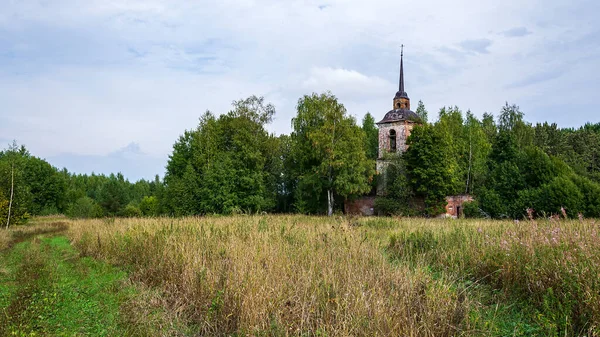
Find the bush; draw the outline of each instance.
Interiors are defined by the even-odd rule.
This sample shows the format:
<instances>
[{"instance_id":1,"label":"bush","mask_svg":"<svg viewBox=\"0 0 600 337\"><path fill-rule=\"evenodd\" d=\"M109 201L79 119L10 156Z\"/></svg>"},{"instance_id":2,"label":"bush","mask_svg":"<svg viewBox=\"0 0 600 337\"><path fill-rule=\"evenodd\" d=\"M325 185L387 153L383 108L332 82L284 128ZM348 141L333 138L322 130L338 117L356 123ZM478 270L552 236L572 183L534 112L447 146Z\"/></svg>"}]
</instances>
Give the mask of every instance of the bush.
<instances>
[{"instance_id":1,"label":"bush","mask_svg":"<svg viewBox=\"0 0 600 337\"><path fill-rule=\"evenodd\" d=\"M394 215L399 215L403 213L401 203L396 200L391 198L383 197L376 197L374 204L374 209L376 214L379 215L391 216Z\"/></svg>"},{"instance_id":2,"label":"bush","mask_svg":"<svg viewBox=\"0 0 600 337\"><path fill-rule=\"evenodd\" d=\"M140 217L142 216L142 212L139 208L132 204L128 204L121 212L121 215L125 217Z\"/></svg>"},{"instance_id":3,"label":"bush","mask_svg":"<svg viewBox=\"0 0 600 337\"><path fill-rule=\"evenodd\" d=\"M465 218L483 218L485 217L485 213L480 209L479 204L477 201L468 201L463 203L463 213Z\"/></svg>"},{"instance_id":4,"label":"bush","mask_svg":"<svg viewBox=\"0 0 600 337\"><path fill-rule=\"evenodd\" d=\"M70 206L67 211L67 215L72 218L94 218L102 216L102 210L100 206L92 199L88 197L83 197L78 199L72 204Z\"/></svg>"},{"instance_id":5,"label":"bush","mask_svg":"<svg viewBox=\"0 0 600 337\"><path fill-rule=\"evenodd\" d=\"M144 216L155 216L159 215L159 206L158 199L154 196L145 196L141 201L139 207L139 208L141 212Z\"/></svg>"}]
</instances>

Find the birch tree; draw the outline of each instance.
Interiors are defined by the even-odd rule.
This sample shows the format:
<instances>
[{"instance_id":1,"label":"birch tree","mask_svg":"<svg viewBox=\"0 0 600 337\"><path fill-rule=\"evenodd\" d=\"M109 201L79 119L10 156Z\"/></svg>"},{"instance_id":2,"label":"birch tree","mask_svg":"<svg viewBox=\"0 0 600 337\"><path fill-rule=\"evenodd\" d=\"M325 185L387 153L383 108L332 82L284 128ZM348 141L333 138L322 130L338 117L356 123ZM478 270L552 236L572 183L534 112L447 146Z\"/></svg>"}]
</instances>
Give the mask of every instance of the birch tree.
<instances>
[{"instance_id":1,"label":"birch tree","mask_svg":"<svg viewBox=\"0 0 600 337\"><path fill-rule=\"evenodd\" d=\"M295 175L297 179L295 198L296 208L302 212L316 213L323 209L324 204L327 214L332 216L336 203L336 199L342 201L349 197L364 194L370 191L374 170L374 161L368 159L365 149L365 133L356 123L355 119L347 114L345 107L330 93L306 95L299 100L297 108L299 114L292 120L293 131L291 135L293 156L295 161Z\"/></svg>"}]
</instances>

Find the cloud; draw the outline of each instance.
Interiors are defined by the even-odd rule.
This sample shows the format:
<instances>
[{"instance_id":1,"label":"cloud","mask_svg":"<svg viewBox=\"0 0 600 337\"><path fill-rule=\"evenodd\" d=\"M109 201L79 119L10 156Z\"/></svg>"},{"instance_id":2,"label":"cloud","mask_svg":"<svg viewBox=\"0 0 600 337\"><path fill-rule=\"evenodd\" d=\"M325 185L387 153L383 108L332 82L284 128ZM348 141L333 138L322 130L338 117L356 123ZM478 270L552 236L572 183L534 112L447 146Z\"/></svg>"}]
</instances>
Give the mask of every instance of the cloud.
<instances>
[{"instance_id":1,"label":"cloud","mask_svg":"<svg viewBox=\"0 0 600 337\"><path fill-rule=\"evenodd\" d=\"M438 0L405 3L396 1L324 0L245 0L203 1L167 0L90 1L62 0L50 1L24 0L5 3L0 14L0 137L26 144L32 154L43 157L69 156L67 164L79 170L120 170L114 152L135 140L141 153L135 154L135 146L128 150L141 158L162 158L160 164L126 166L132 176L145 176L144 166L161 173L177 136L197 125L199 116L207 109L217 114L228 112L232 100L260 94L276 105L277 113L268 131L288 134L298 98L314 91L331 90L358 120L368 110L380 119L390 108L397 89L399 46L405 44L405 88L414 102L422 99L433 116L440 106L456 105L474 112L498 111L506 100L519 104L528 116L552 120L561 117L545 112L558 83L563 85L562 101L587 102L599 88L593 69L600 69L599 26L595 13L600 12L600 2L585 0L571 3L535 0L526 4L517 0L504 0L501 12L495 2L458 0L451 3ZM572 119L574 126L599 118L586 102ZM477 32L498 32L498 27L511 28L499 34L509 37L527 33L527 39L497 39ZM102 166L107 157L115 166ZM395 13L402 13L402 20L396 20ZM554 41L560 41L560 54ZM551 69L561 69L560 76Z\"/></svg>"},{"instance_id":2,"label":"cloud","mask_svg":"<svg viewBox=\"0 0 600 337\"><path fill-rule=\"evenodd\" d=\"M532 33L533 32L529 31L526 27L515 27L508 30L501 32L500 34L506 37L520 37L528 35Z\"/></svg>"},{"instance_id":3,"label":"cloud","mask_svg":"<svg viewBox=\"0 0 600 337\"><path fill-rule=\"evenodd\" d=\"M354 70L338 68L322 67L314 67L311 70L308 78L303 82L303 87L310 92L320 92L329 90L341 97L354 100L364 100L366 97L384 92L391 92L394 86L385 80L375 76L368 76Z\"/></svg>"},{"instance_id":4,"label":"cloud","mask_svg":"<svg viewBox=\"0 0 600 337\"><path fill-rule=\"evenodd\" d=\"M494 42L488 39L484 38L482 39L478 39L464 40L459 43L459 46L464 50L469 52L473 52L483 54L487 54L489 53L488 49L492 44Z\"/></svg>"}]
</instances>

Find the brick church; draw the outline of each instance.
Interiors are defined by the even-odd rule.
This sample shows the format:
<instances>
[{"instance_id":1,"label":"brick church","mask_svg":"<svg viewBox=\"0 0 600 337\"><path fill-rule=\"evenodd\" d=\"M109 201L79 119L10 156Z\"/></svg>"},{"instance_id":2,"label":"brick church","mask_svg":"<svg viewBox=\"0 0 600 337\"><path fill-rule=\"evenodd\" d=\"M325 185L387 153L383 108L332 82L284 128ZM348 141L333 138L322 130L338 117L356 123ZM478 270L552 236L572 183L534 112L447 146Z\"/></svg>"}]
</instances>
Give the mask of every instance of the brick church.
<instances>
[{"instance_id":1,"label":"brick church","mask_svg":"<svg viewBox=\"0 0 600 337\"><path fill-rule=\"evenodd\" d=\"M403 58L403 50L401 53L399 83L399 87L393 99L393 105L391 110L387 112L382 120L376 123L379 129L378 142L377 174L382 176L377 187L377 195L385 195L385 172L387 167L390 162L390 156L397 153L402 154L407 150L407 139L415 125L422 123L421 119L416 113L411 110L410 99L405 90L404 81ZM345 210L347 214L352 214L373 215L374 211L373 207L375 197L364 197L353 201L346 201ZM440 216L453 217L460 217L462 214L462 202L474 200L468 195L447 196L446 213Z\"/></svg>"}]
</instances>

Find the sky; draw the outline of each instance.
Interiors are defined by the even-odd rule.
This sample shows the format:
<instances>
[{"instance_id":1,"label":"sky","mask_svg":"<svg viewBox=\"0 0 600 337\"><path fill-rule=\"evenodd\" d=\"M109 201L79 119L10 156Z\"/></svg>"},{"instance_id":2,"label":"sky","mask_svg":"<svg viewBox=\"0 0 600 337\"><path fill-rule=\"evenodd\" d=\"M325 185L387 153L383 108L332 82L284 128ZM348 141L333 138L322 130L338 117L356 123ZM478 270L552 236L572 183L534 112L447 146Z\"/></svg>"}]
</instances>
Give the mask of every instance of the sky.
<instances>
[{"instance_id":1,"label":"sky","mask_svg":"<svg viewBox=\"0 0 600 337\"><path fill-rule=\"evenodd\" d=\"M299 97L314 92L331 91L359 122L367 111L380 120L392 107L392 100L398 86L400 44L404 44L405 86L414 107L422 99L432 120L443 106L457 106L480 117L485 111L496 114L506 102L519 105L530 123L549 121L567 128L600 121L595 101L600 88L600 24L597 20L600 4L597 0L410 1L388 0L238 0L203 1L185 0L0 0L0 149L14 140L26 146L33 155L44 158L54 166L78 173L122 172L130 181L162 175L174 143L184 131L195 128L202 113L209 110L218 115L229 111L232 101L253 95L262 96L277 107L276 117L267 129L274 134L289 133Z\"/></svg>"}]
</instances>

